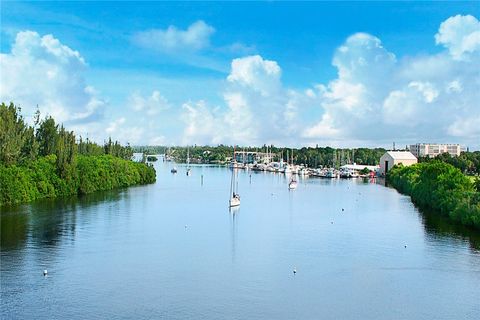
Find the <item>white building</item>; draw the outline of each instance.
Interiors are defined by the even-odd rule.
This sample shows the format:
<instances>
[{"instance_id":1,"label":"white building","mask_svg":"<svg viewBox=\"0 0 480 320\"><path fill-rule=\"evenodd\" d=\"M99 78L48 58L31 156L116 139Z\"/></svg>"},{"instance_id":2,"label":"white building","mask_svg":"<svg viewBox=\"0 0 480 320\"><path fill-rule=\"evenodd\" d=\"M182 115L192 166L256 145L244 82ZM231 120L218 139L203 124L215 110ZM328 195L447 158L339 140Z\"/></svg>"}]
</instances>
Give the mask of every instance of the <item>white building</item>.
<instances>
[{"instance_id":1,"label":"white building","mask_svg":"<svg viewBox=\"0 0 480 320\"><path fill-rule=\"evenodd\" d=\"M361 171L366 168L370 170L371 171L377 172L379 170L379 166L363 165L355 164L347 164L340 167L342 169L357 171Z\"/></svg>"},{"instance_id":2,"label":"white building","mask_svg":"<svg viewBox=\"0 0 480 320\"><path fill-rule=\"evenodd\" d=\"M380 167L379 174L383 176L395 165L399 164L403 164L404 166L408 166L417 163L417 158L411 152L407 151L387 151L380 159Z\"/></svg>"},{"instance_id":3,"label":"white building","mask_svg":"<svg viewBox=\"0 0 480 320\"><path fill-rule=\"evenodd\" d=\"M417 157L426 157L424 156L435 157L442 153L448 153L452 156L459 156L464 149L458 144L434 144L422 143L418 143L410 146L410 151Z\"/></svg>"}]
</instances>

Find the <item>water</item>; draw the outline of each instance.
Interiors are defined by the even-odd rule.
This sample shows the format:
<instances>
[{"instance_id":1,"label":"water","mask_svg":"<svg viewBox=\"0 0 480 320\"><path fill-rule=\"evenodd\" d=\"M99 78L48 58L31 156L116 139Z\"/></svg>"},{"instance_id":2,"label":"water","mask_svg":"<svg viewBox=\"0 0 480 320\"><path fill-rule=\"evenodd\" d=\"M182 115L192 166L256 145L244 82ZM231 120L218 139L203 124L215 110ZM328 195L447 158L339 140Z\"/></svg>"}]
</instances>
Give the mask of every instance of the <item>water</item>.
<instances>
[{"instance_id":1,"label":"water","mask_svg":"<svg viewBox=\"0 0 480 320\"><path fill-rule=\"evenodd\" d=\"M419 213L408 198L378 184L352 180L333 180L301 179L296 191L287 191L288 180L283 175L239 171L239 190L242 197L241 207L233 213L227 209L231 171L220 167L192 166L192 176L187 177L183 165L175 176L169 172L172 164L159 162L156 165L158 177L156 184L94 194L84 197L41 201L15 208L2 208L1 227L1 319L10 319L358 319L477 319L480 312L480 234ZM44 269L48 269L48 277L41 275Z\"/></svg>"}]
</instances>

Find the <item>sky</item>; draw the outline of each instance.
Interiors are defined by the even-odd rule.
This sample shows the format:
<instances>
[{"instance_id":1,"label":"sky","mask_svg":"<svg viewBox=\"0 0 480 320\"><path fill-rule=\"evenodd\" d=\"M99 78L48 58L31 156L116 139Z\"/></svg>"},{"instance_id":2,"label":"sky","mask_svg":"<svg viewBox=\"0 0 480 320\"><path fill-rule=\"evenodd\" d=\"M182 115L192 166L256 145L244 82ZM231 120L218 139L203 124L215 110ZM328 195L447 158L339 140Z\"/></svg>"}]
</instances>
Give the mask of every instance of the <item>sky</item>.
<instances>
[{"instance_id":1,"label":"sky","mask_svg":"<svg viewBox=\"0 0 480 320\"><path fill-rule=\"evenodd\" d=\"M219 144L299 146L326 145L337 147L390 147L394 141L397 146L423 142L459 143L473 150L480 150L480 5L476 2L151 2L33 2L1 1L0 101L16 103L30 122L37 107L43 116L51 116L78 134L101 143L109 137L134 145L215 145Z\"/></svg>"}]
</instances>

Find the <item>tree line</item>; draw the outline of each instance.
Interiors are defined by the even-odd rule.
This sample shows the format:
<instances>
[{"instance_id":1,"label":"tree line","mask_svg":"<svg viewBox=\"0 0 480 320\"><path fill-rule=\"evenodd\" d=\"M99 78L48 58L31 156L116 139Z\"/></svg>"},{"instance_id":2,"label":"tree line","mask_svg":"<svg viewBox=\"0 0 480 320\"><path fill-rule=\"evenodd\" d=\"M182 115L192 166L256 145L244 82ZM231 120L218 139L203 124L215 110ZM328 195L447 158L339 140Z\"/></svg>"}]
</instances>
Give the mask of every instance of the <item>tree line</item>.
<instances>
[{"instance_id":1,"label":"tree line","mask_svg":"<svg viewBox=\"0 0 480 320\"><path fill-rule=\"evenodd\" d=\"M437 159L431 161L419 163L409 166L394 166L387 174L387 182L400 192L409 195L414 203L420 207L426 209L430 209L437 213L448 217L464 225L480 229L480 181L477 177L475 181L466 176L457 168L452 165Z\"/></svg>"},{"instance_id":2,"label":"tree line","mask_svg":"<svg viewBox=\"0 0 480 320\"><path fill-rule=\"evenodd\" d=\"M472 152L463 152L458 156L452 156L448 153L442 153L438 155L434 158L426 157L420 157L418 162L430 162L435 160L444 162L449 164L460 170L465 174L472 175L480 175L480 151L476 151Z\"/></svg>"},{"instance_id":3,"label":"tree line","mask_svg":"<svg viewBox=\"0 0 480 320\"><path fill-rule=\"evenodd\" d=\"M387 151L382 148L355 148L355 149L323 147L312 147L294 148L278 147L273 145L258 147L229 146L225 145L211 146L195 146L186 147L144 146L133 147L134 152L143 152L149 154L160 154L164 153L170 156L177 162L185 162L187 158L187 148L191 162L208 163L222 163L231 159L234 149L238 151L261 152L268 152L272 154L274 161L288 161L297 164L303 164L309 167L339 167L345 164L354 163L368 165L378 165L380 157Z\"/></svg>"},{"instance_id":4,"label":"tree line","mask_svg":"<svg viewBox=\"0 0 480 320\"><path fill-rule=\"evenodd\" d=\"M123 146L117 141L113 142L110 137L103 146L82 137L77 138L73 131L66 130L64 126L56 123L54 119L50 116L40 119L40 112L36 112L33 121L33 125L29 125L21 114L21 109L12 103L8 104L2 103L0 107L0 204L7 204L25 202L46 197L87 193L140 183L151 183L155 181L155 170L150 166L132 162L133 150L129 145Z\"/></svg>"}]
</instances>

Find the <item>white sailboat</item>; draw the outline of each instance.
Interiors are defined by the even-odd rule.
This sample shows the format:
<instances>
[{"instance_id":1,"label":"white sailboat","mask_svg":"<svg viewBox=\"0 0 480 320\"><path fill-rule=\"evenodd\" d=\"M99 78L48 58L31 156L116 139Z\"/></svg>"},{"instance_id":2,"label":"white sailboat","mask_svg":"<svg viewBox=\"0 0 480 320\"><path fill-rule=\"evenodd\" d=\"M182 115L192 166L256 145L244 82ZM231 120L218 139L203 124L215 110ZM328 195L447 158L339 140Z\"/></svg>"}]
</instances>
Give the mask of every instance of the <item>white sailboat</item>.
<instances>
[{"instance_id":1,"label":"white sailboat","mask_svg":"<svg viewBox=\"0 0 480 320\"><path fill-rule=\"evenodd\" d=\"M293 174L290 181L288 186L289 190L293 190L297 188L298 183L296 179L296 175L294 174ZM292 161L292 168L293 166L293 148L292 151L292 158L291 163ZM287 151L287 160L288 158L288 149ZM287 161L288 163L288 160Z\"/></svg>"},{"instance_id":2,"label":"white sailboat","mask_svg":"<svg viewBox=\"0 0 480 320\"><path fill-rule=\"evenodd\" d=\"M234 167L231 169L232 171L231 181L230 192L229 207L236 207L240 205L240 196L238 193L238 183L236 180L236 168ZM235 159L235 152L234 150L233 159Z\"/></svg>"},{"instance_id":3,"label":"white sailboat","mask_svg":"<svg viewBox=\"0 0 480 320\"><path fill-rule=\"evenodd\" d=\"M189 176L191 175L191 169L189 167L190 160L189 153L189 147L187 147L187 158L186 160L187 164L187 168L186 175Z\"/></svg>"},{"instance_id":4,"label":"white sailboat","mask_svg":"<svg viewBox=\"0 0 480 320\"><path fill-rule=\"evenodd\" d=\"M296 180L295 175L292 175L291 179L288 186L289 190L293 190L297 188L298 184L298 182Z\"/></svg>"}]
</instances>

